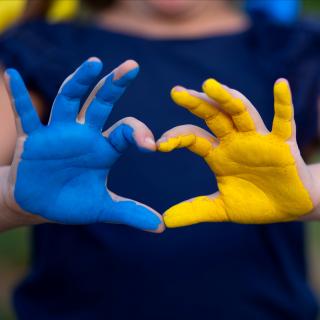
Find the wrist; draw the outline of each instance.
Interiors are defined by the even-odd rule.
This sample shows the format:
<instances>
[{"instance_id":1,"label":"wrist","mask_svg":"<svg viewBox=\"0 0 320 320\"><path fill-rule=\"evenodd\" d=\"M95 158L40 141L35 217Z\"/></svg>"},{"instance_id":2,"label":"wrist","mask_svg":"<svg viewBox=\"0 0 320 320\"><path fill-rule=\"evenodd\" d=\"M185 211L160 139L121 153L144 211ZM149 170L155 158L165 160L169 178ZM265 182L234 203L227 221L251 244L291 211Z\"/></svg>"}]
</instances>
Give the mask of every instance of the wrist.
<instances>
[{"instance_id":1,"label":"wrist","mask_svg":"<svg viewBox=\"0 0 320 320\"><path fill-rule=\"evenodd\" d=\"M319 221L320 219L320 165L318 164L311 164L313 165L308 165L308 169L310 174L312 183L311 187L310 196L314 205L313 210L310 212L301 217L300 220L305 221Z\"/></svg>"},{"instance_id":2,"label":"wrist","mask_svg":"<svg viewBox=\"0 0 320 320\"><path fill-rule=\"evenodd\" d=\"M45 222L44 219L39 216L23 211L15 201L13 194L12 185L10 182L10 166L0 167L0 232L14 228L23 226L27 226L39 224Z\"/></svg>"}]
</instances>

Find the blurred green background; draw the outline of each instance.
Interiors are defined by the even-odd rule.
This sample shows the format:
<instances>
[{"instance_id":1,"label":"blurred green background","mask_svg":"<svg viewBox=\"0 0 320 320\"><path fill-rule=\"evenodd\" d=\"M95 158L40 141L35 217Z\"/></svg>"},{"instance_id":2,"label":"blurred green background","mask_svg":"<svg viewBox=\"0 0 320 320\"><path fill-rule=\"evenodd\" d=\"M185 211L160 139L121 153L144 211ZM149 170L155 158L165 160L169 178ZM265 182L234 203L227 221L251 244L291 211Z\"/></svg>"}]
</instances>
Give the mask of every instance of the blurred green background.
<instances>
[{"instance_id":1,"label":"blurred green background","mask_svg":"<svg viewBox=\"0 0 320 320\"><path fill-rule=\"evenodd\" d=\"M26 272L29 261L29 252L30 254L29 239L30 233L29 228L20 228L0 235L0 319L7 320L14 319L11 306L11 302L10 300L12 291L17 283L23 276Z\"/></svg>"},{"instance_id":2,"label":"blurred green background","mask_svg":"<svg viewBox=\"0 0 320 320\"><path fill-rule=\"evenodd\" d=\"M10 231L0 235L0 320L11 320L15 319L11 305L11 294L16 285L23 277L26 274L30 257L30 232L29 228L21 228L16 230ZM320 223L306 223L306 227L307 231L306 235L307 239L307 256L309 263L309 274L310 282L318 296L320 301ZM320 0L305 0L303 3L303 10L306 15L316 16L320 16ZM314 158L313 161L320 161L320 151ZM288 1L286 0L278 0L281 1Z\"/></svg>"}]
</instances>

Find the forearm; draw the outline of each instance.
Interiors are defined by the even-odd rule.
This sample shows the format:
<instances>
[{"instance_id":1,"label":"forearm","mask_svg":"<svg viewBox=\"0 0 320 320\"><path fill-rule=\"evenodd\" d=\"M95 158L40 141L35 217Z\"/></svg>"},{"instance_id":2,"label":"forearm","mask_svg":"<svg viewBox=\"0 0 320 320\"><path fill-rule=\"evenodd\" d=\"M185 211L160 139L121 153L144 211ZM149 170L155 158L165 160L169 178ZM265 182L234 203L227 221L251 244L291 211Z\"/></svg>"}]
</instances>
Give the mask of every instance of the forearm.
<instances>
[{"instance_id":1,"label":"forearm","mask_svg":"<svg viewBox=\"0 0 320 320\"><path fill-rule=\"evenodd\" d=\"M320 193L320 163L318 163L316 164L308 165L308 168L312 177L312 179L314 183L314 191ZM320 221L320 203L316 204L312 212L302 217L301 216L301 220L306 221ZM314 194L315 198L317 198L316 194L315 196Z\"/></svg>"},{"instance_id":2,"label":"forearm","mask_svg":"<svg viewBox=\"0 0 320 320\"><path fill-rule=\"evenodd\" d=\"M24 213L18 206L18 205L13 203L13 201L7 199L8 187L8 177L10 166L0 166L0 227L0 233L18 227L32 225L37 224L43 222L41 218L37 216L28 213Z\"/></svg>"},{"instance_id":3,"label":"forearm","mask_svg":"<svg viewBox=\"0 0 320 320\"><path fill-rule=\"evenodd\" d=\"M14 114L12 110L10 99L6 90L2 75L3 72L0 67L0 129L0 166L7 165L11 163L17 137L16 129L15 124Z\"/></svg>"}]
</instances>

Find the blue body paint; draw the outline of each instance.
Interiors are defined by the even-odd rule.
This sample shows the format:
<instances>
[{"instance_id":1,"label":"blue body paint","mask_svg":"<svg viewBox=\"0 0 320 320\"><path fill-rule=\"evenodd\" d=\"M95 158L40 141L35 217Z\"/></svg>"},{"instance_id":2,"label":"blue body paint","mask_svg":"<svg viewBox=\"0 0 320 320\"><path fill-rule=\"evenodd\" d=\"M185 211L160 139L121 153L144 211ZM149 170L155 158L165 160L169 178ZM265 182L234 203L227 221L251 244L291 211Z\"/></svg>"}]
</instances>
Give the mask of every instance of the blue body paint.
<instances>
[{"instance_id":1,"label":"blue body paint","mask_svg":"<svg viewBox=\"0 0 320 320\"><path fill-rule=\"evenodd\" d=\"M127 73L117 80L113 80L114 76L114 72L105 78L104 84L97 93L86 113L85 119L86 123L92 126L96 126L98 129L102 129L105 122L112 110L114 104L121 96L125 91L127 87L131 82L137 75L139 71L138 66Z\"/></svg>"},{"instance_id":2,"label":"blue body paint","mask_svg":"<svg viewBox=\"0 0 320 320\"><path fill-rule=\"evenodd\" d=\"M117 127L110 133L109 138L110 143L112 144L114 148L120 152L122 152L127 149L130 145L134 145L142 152L148 153L153 152L152 150L142 147L136 143L134 136L134 133L133 128L128 125L123 123Z\"/></svg>"},{"instance_id":3,"label":"blue body paint","mask_svg":"<svg viewBox=\"0 0 320 320\"><path fill-rule=\"evenodd\" d=\"M117 85L118 86L122 87L126 87L135 79L139 72L139 68L137 65L137 67L131 70L124 75L118 79L117 80L113 80L113 83Z\"/></svg>"},{"instance_id":4,"label":"blue body paint","mask_svg":"<svg viewBox=\"0 0 320 320\"><path fill-rule=\"evenodd\" d=\"M10 86L14 100L15 107L21 119L25 133L28 133L17 171L14 195L16 201L23 210L42 216L51 221L67 224L83 224L103 222L123 223L143 230L157 230L162 221L156 214L147 208L130 200L120 201L113 200L106 187L106 180L112 166L119 157L131 144L135 143L133 128L125 124L118 126L110 134L110 138L105 138L101 133L101 129L112 108L113 103L120 97L129 83L139 71L134 69L119 80L112 82L112 73L107 79L88 109L91 113L88 123L80 124L75 121L78 112L77 105L83 95L87 93L84 87L89 87L96 79L99 69L98 62L94 60L95 67L84 64L76 71L75 75L63 86L54 103L55 115L48 126L42 126L33 108L22 80L17 72L13 70L8 71Z\"/></svg>"},{"instance_id":5,"label":"blue body paint","mask_svg":"<svg viewBox=\"0 0 320 320\"><path fill-rule=\"evenodd\" d=\"M127 149L130 144L135 144L135 141L133 135L133 129L129 126L126 124L121 124L112 131L109 136L109 140L113 147L120 153Z\"/></svg>"},{"instance_id":6,"label":"blue body paint","mask_svg":"<svg viewBox=\"0 0 320 320\"><path fill-rule=\"evenodd\" d=\"M87 95L88 91L96 81L96 80L102 69L102 65L101 61L92 61L88 60L79 67L73 75L71 75L72 79L65 81L60 89L58 94L53 104L52 108L51 117L51 121L56 122L64 122L73 121L77 115L81 106L81 100Z\"/></svg>"},{"instance_id":7,"label":"blue body paint","mask_svg":"<svg viewBox=\"0 0 320 320\"><path fill-rule=\"evenodd\" d=\"M23 81L18 72L14 69L7 69L6 74L9 78L10 87L11 95L17 113L20 117L21 124L23 128L25 133L27 134L35 130L41 126L41 123L33 106L28 92Z\"/></svg>"}]
</instances>

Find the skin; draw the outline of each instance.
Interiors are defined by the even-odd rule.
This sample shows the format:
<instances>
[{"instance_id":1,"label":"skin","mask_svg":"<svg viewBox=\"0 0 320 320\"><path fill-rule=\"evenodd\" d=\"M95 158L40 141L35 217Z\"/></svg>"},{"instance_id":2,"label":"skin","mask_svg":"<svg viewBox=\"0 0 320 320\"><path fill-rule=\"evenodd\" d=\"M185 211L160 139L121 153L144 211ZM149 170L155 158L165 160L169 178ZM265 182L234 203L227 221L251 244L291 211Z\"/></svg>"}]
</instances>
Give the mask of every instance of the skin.
<instances>
[{"instance_id":1,"label":"skin","mask_svg":"<svg viewBox=\"0 0 320 320\"><path fill-rule=\"evenodd\" d=\"M223 0L202 1L196 0L138 0L134 1L120 0L112 8L96 14L92 17L92 21L101 27L115 31L142 37L157 38L191 38L236 33L245 30L250 24L248 18L229 1ZM0 143L1 147L0 160L0 181L2 190L6 183L10 169L7 165L11 163L14 153L18 151L15 143L17 135L14 120L14 115L11 108L9 96L4 86L4 80L0 77ZM5 200L2 191L0 195L0 206L1 210L0 221L0 231L22 225L29 225L44 222L38 216L26 215L12 202ZM30 92L31 97L41 119L45 119L47 107L41 97L37 92ZM205 132L199 132L200 129L189 126L184 126L179 128L175 128L171 133L187 133L195 130L201 135L209 135ZM144 130L138 132L137 137L141 144L147 139L149 143L148 148L154 149L152 139ZM308 167L317 181L320 176L320 165L313 165ZM320 209L316 207L312 212L303 219L317 220L320 215ZM127 63L118 70L119 74L127 72L131 67ZM254 119L257 118L256 112L248 105L253 115ZM130 123L133 119L127 119ZM81 119L82 114L78 115Z\"/></svg>"},{"instance_id":2,"label":"skin","mask_svg":"<svg viewBox=\"0 0 320 320\"><path fill-rule=\"evenodd\" d=\"M205 1L191 0L139 0L131 1L119 0L113 7L95 14L92 18L92 22L103 28L137 36L156 38L190 38L240 32L249 27L249 21L243 13L232 5L230 1L220 0ZM0 143L1 147L0 156L0 165L10 165L15 148L16 130L10 100L4 84L3 73L0 65ZM49 107L38 92L31 90L30 95L40 117L43 122L47 121ZM33 0L31 1L33 6L35 5ZM144 27L148 24L148 28ZM123 69L124 72L128 71Z\"/></svg>"},{"instance_id":3,"label":"skin","mask_svg":"<svg viewBox=\"0 0 320 320\"><path fill-rule=\"evenodd\" d=\"M115 103L138 73L138 64L131 60L125 62L105 77L101 79L88 97L79 113L80 103L87 95L89 89L98 78L103 64L96 58L91 58L85 62L71 75L63 83L54 102L48 125L42 125L30 101L22 80L16 70L8 70L5 79L12 101L18 137L11 166L0 168L1 194L0 205L2 209L0 219L0 232L19 226L51 222L67 224L84 224L102 222L121 223L151 232L162 232L164 228L161 215L143 204L116 195L107 188L107 178L112 165L131 144L135 144L140 150L155 151L155 143L152 133L143 123L133 118L122 119L105 132L100 132ZM43 192L44 188L46 193L44 202Z\"/></svg>"},{"instance_id":4,"label":"skin","mask_svg":"<svg viewBox=\"0 0 320 320\"><path fill-rule=\"evenodd\" d=\"M211 195L194 198L171 207L164 213L164 219L167 227L180 227L202 222L232 222L252 224L282 222L300 220L319 220L320 184L319 165L308 166L301 157L296 140L296 133L291 94L288 82L284 79L279 79L274 85L275 114L272 131L268 131L259 114L249 100L239 92L222 85L210 78L203 83L203 93L181 87L177 87L172 90L172 98L178 104L204 120L214 135L211 135L203 129L188 125L173 128L164 134L157 142L159 152L168 152L180 148L187 148L204 159L217 178L219 191Z\"/></svg>"},{"instance_id":5,"label":"skin","mask_svg":"<svg viewBox=\"0 0 320 320\"><path fill-rule=\"evenodd\" d=\"M139 0L133 1L119 0L110 9L101 12L94 17L94 21L102 27L119 32L130 34L140 37L155 38L193 38L218 35L234 33L240 32L248 28L250 22L243 12L237 9L230 1L222 0L201 1L193 0ZM148 24L148 28L144 27Z\"/></svg>"}]
</instances>

